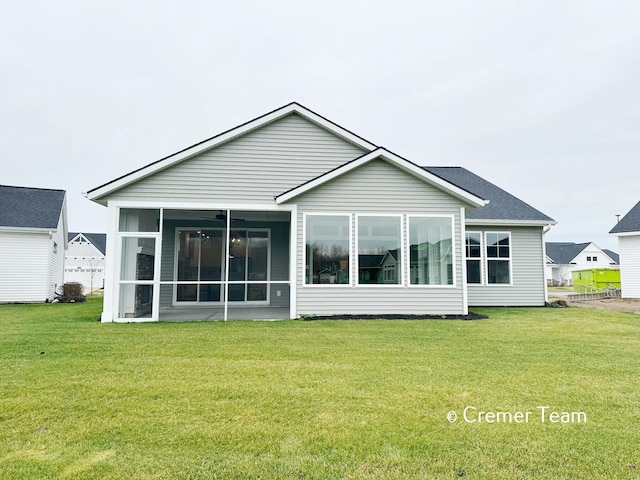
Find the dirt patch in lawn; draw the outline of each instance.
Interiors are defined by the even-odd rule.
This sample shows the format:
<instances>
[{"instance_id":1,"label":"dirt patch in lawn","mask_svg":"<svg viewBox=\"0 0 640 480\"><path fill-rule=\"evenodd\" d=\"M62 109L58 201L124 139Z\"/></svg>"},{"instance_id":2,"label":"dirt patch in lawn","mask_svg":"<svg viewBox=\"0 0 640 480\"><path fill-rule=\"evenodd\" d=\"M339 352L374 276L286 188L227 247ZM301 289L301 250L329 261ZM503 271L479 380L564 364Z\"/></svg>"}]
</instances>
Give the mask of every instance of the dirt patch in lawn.
<instances>
[{"instance_id":1,"label":"dirt patch in lawn","mask_svg":"<svg viewBox=\"0 0 640 480\"><path fill-rule=\"evenodd\" d=\"M569 302L569 307L579 307L594 308L633 313L640 314L640 299L604 298L606 299L602 299L574 302ZM561 296L555 296L549 300L560 299L568 301L566 294Z\"/></svg>"}]
</instances>

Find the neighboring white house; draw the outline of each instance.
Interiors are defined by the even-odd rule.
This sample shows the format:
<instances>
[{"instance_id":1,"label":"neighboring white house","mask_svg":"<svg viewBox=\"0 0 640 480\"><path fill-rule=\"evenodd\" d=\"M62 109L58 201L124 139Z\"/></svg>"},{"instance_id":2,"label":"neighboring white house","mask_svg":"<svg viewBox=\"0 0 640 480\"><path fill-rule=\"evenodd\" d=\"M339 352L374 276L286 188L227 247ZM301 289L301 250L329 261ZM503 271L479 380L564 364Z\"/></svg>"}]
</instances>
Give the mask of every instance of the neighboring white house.
<instances>
[{"instance_id":1,"label":"neighboring white house","mask_svg":"<svg viewBox=\"0 0 640 480\"><path fill-rule=\"evenodd\" d=\"M545 246L546 250L546 277L548 285L559 286L572 285L572 271L598 268L615 268L619 262L619 257L617 253L607 249L602 249L592 242L577 243L569 242L546 242Z\"/></svg>"},{"instance_id":2,"label":"neighboring white house","mask_svg":"<svg viewBox=\"0 0 640 480\"><path fill-rule=\"evenodd\" d=\"M0 186L0 302L43 302L53 300L56 292L63 283L64 257L67 246L67 229L66 192L62 190L43 189L14 186Z\"/></svg>"},{"instance_id":3,"label":"neighboring white house","mask_svg":"<svg viewBox=\"0 0 640 480\"><path fill-rule=\"evenodd\" d=\"M104 287L104 270L106 242L106 234L98 233L70 232L68 235L68 248L65 258L65 268L64 279L65 283L72 282L81 283L84 288L84 292L87 293Z\"/></svg>"},{"instance_id":4,"label":"neighboring white house","mask_svg":"<svg viewBox=\"0 0 640 480\"><path fill-rule=\"evenodd\" d=\"M610 234L617 236L619 244L620 256L621 294L623 298L640 298L640 201L628 212L610 232Z\"/></svg>"},{"instance_id":5,"label":"neighboring white house","mask_svg":"<svg viewBox=\"0 0 640 480\"><path fill-rule=\"evenodd\" d=\"M302 315L467 314L469 306L543 306L546 301L544 234L556 221L493 184L460 167L422 167L363 138L294 102L86 192L89 199L108 207L105 289L102 321L150 321L173 319L295 318Z\"/></svg>"}]
</instances>

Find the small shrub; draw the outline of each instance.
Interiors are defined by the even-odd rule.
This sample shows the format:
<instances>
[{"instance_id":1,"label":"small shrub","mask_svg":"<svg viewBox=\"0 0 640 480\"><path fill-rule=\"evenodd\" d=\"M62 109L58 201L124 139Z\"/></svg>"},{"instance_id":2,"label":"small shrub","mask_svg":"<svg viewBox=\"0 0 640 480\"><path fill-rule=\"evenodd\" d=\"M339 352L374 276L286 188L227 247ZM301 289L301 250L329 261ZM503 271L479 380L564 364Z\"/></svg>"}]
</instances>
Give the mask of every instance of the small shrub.
<instances>
[{"instance_id":1,"label":"small shrub","mask_svg":"<svg viewBox=\"0 0 640 480\"><path fill-rule=\"evenodd\" d=\"M568 302L564 300L560 299L547 303L548 308L549 307L556 308L568 308L569 306Z\"/></svg>"},{"instance_id":2,"label":"small shrub","mask_svg":"<svg viewBox=\"0 0 640 480\"><path fill-rule=\"evenodd\" d=\"M56 298L59 302L66 303L85 302L86 298L82 292L83 288L82 284L75 282L68 282L63 285L60 293L56 293Z\"/></svg>"}]
</instances>

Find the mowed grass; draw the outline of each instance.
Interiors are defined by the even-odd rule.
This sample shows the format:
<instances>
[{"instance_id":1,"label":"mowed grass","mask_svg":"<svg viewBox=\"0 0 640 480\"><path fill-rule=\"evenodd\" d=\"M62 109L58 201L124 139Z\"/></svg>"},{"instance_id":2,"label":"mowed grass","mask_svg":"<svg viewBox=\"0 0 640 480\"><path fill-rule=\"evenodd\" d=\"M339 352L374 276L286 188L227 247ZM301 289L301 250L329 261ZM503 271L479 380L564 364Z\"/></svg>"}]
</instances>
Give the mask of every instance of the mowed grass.
<instances>
[{"instance_id":1,"label":"mowed grass","mask_svg":"<svg viewBox=\"0 0 640 480\"><path fill-rule=\"evenodd\" d=\"M0 479L212 479L290 479L525 478L547 479L639 478L640 472L640 316L589 309L475 309L490 318L482 321L314 321L130 324L99 324L100 299L93 299L86 304L0 305ZM531 412L528 422L478 422L480 412ZM549 411L585 413L587 421L550 422ZM544 423L538 406L549 406ZM450 410L458 414L456 423L446 419Z\"/></svg>"}]
</instances>

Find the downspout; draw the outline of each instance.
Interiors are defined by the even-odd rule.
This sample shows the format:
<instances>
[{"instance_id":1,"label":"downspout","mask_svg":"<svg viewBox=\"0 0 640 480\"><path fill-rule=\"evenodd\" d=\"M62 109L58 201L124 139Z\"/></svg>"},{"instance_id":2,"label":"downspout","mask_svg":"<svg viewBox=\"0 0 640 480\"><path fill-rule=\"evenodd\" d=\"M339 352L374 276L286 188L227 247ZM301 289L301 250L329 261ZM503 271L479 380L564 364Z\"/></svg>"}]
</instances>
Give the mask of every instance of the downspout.
<instances>
[{"instance_id":1,"label":"downspout","mask_svg":"<svg viewBox=\"0 0 640 480\"><path fill-rule=\"evenodd\" d=\"M544 297L545 305L547 304L549 299L548 296L548 289L546 275L546 247L545 236L547 232L551 229L552 225L550 224L542 228L542 234L541 238L542 244L542 251L543 277Z\"/></svg>"},{"instance_id":2,"label":"downspout","mask_svg":"<svg viewBox=\"0 0 640 480\"><path fill-rule=\"evenodd\" d=\"M460 223L461 237L460 241L461 259L461 274L463 309L463 314L468 316L468 287L467 282L466 259L466 211L464 207L460 207Z\"/></svg>"}]
</instances>

